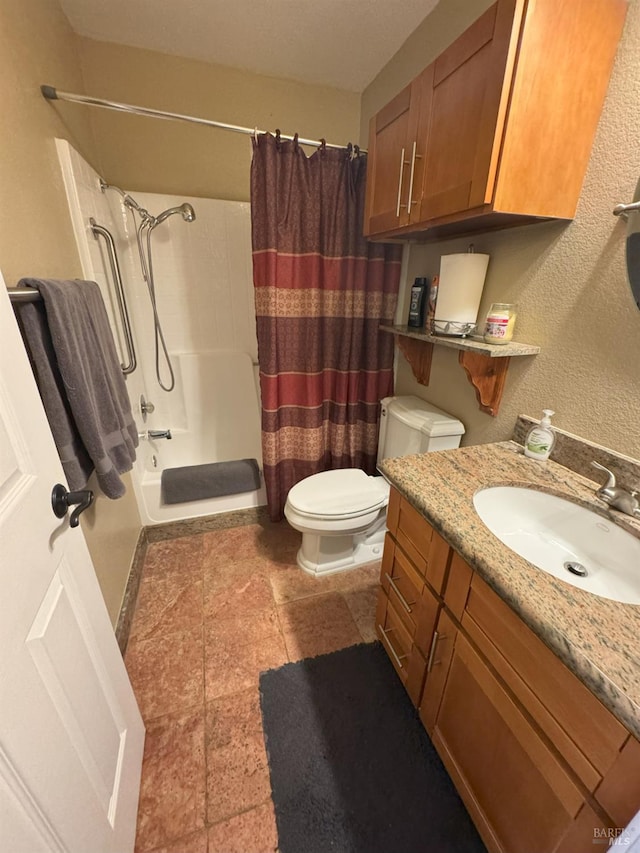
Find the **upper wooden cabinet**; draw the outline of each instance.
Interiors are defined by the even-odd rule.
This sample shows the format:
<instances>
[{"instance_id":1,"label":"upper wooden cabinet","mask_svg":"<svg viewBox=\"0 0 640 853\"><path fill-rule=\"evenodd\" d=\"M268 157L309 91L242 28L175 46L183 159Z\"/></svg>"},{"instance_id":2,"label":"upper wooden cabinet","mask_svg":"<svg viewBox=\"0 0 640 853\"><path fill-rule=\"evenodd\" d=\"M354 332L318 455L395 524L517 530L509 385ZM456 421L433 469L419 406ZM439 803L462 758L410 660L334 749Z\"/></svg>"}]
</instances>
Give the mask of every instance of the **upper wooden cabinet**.
<instances>
[{"instance_id":1,"label":"upper wooden cabinet","mask_svg":"<svg viewBox=\"0 0 640 853\"><path fill-rule=\"evenodd\" d=\"M444 236L552 218L571 219L575 212L626 11L625 0L498 0L424 71L372 119L370 129L368 179L365 233L370 236Z\"/></svg>"},{"instance_id":2,"label":"upper wooden cabinet","mask_svg":"<svg viewBox=\"0 0 640 853\"><path fill-rule=\"evenodd\" d=\"M430 111L428 107L432 89L433 67L430 66L378 113L371 121L369 151L375 149L376 155L368 159L366 210L371 233L378 233L419 221L421 208L420 201L423 182L427 128L423 122L429 118Z\"/></svg>"}]
</instances>

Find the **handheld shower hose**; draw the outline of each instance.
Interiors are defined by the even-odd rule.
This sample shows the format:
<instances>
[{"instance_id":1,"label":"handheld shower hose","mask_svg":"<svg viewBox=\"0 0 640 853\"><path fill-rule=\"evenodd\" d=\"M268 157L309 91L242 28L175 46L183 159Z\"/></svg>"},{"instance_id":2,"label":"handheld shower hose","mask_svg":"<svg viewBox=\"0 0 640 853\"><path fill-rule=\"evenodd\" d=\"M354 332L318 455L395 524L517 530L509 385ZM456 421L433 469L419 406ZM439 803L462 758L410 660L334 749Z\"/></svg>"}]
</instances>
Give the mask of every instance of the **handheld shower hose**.
<instances>
[{"instance_id":1,"label":"handheld shower hose","mask_svg":"<svg viewBox=\"0 0 640 853\"><path fill-rule=\"evenodd\" d=\"M154 340L156 377L159 385L162 389L169 392L175 388L175 376L171 362L158 313L153 265L151 237L153 230L173 214L180 213L185 222L193 222L196 217L193 207L186 202L179 206L170 208L160 213L157 217L150 214L138 205L129 203L130 197L125 197L125 204L133 211L139 212L140 222L136 229L136 237L143 276L148 289L154 320ZM169 373L169 381L166 385L161 377L160 356L161 350Z\"/></svg>"},{"instance_id":2,"label":"handheld shower hose","mask_svg":"<svg viewBox=\"0 0 640 853\"><path fill-rule=\"evenodd\" d=\"M185 222L192 222L197 218L193 206L186 202L178 206L169 208L156 216L152 215L130 195L114 185L110 185L101 179L100 188L104 192L108 189L112 189L118 192L121 197L126 208L131 211L135 221L135 213L140 217L140 223L136 227L136 237L143 277L148 289L154 320L155 365L157 381L162 389L169 392L175 388L175 377L160 321L157 308L156 292L153 267L151 240L151 235L154 229L171 216L179 213ZM160 351L161 349L169 372L169 384L165 385L161 377L160 368Z\"/></svg>"}]
</instances>

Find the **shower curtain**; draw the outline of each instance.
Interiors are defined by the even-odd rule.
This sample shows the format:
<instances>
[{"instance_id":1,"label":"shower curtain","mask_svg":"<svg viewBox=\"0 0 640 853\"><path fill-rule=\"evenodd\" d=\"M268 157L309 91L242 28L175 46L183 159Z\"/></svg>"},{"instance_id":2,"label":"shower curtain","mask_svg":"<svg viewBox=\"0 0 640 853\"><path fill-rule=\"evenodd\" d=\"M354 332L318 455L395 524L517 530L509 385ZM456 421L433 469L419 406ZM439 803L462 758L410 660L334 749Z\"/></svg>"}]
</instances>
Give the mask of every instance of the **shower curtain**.
<instances>
[{"instance_id":1,"label":"shower curtain","mask_svg":"<svg viewBox=\"0 0 640 853\"><path fill-rule=\"evenodd\" d=\"M322 146L309 158L297 143L262 133L254 141L251 180L253 266L262 406L262 447L267 497L271 520L280 520L289 489L303 478L326 469L358 467L369 473L375 472L380 400L393 392L393 335L379 332L379 323L392 323L397 299L401 258L401 246L367 242L362 233L367 158L350 148L332 150Z\"/></svg>"}]
</instances>

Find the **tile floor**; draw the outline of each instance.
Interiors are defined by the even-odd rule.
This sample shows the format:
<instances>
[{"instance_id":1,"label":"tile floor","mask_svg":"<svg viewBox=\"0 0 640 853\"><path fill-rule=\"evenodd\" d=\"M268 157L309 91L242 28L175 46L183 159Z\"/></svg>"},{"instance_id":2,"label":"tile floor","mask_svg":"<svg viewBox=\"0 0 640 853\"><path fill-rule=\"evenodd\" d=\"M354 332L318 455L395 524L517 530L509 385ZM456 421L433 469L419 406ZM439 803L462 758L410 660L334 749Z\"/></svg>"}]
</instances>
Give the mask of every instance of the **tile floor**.
<instances>
[{"instance_id":1,"label":"tile floor","mask_svg":"<svg viewBox=\"0 0 640 853\"><path fill-rule=\"evenodd\" d=\"M374 619L379 563L318 580L303 573L294 563L301 536L285 524L264 523L213 531L151 544L147 553L125 661L147 730L135 853L261 853L278 849L259 702L259 672L375 638Z\"/></svg>"}]
</instances>

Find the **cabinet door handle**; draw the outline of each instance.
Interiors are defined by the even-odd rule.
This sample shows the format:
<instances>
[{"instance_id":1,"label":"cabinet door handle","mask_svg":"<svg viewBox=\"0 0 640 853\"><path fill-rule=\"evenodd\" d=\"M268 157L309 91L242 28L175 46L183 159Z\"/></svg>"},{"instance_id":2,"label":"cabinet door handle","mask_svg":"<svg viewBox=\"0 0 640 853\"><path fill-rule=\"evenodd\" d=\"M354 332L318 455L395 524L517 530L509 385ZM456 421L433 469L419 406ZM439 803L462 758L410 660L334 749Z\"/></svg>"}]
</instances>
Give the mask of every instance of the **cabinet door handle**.
<instances>
[{"instance_id":1,"label":"cabinet door handle","mask_svg":"<svg viewBox=\"0 0 640 853\"><path fill-rule=\"evenodd\" d=\"M385 630L379 622L378 627L381 633L382 638L385 646L391 654L395 660L399 668L402 669L404 668L401 661L406 659L407 655L399 656L396 652L386 634L394 629L389 629Z\"/></svg>"},{"instance_id":2,"label":"cabinet door handle","mask_svg":"<svg viewBox=\"0 0 640 853\"><path fill-rule=\"evenodd\" d=\"M434 665L438 665L442 662L440 660L436 661L435 658L436 649L438 642L442 639L446 639L446 634L441 634L437 631L434 631L433 639L432 644L430 651L429 658L427 665L427 673L429 673Z\"/></svg>"},{"instance_id":3,"label":"cabinet door handle","mask_svg":"<svg viewBox=\"0 0 640 853\"><path fill-rule=\"evenodd\" d=\"M398 597L403 607L409 615L412 613L412 609L411 605L415 604L415 602L408 603L404 597L395 583L393 578L389 575L389 573L385 571L385 576L389 582L390 585Z\"/></svg>"},{"instance_id":4,"label":"cabinet door handle","mask_svg":"<svg viewBox=\"0 0 640 853\"><path fill-rule=\"evenodd\" d=\"M399 175L398 187L397 202L396 215L399 219L400 216L401 200L402 183L405 161L405 149L403 146L401 153Z\"/></svg>"},{"instance_id":5,"label":"cabinet door handle","mask_svg":"<svg viewBox=\"0 0 640 853\"><path fill-rule=\"evenodd\" d=\"M415 164L418 157L416 150L417 143L415 140L413 143L412 151L409 186L408 193L407 210L410 216L412 205L417 204L417 201L412 200L412 196L415 172Z\"/></svg>"}]
</instances>

